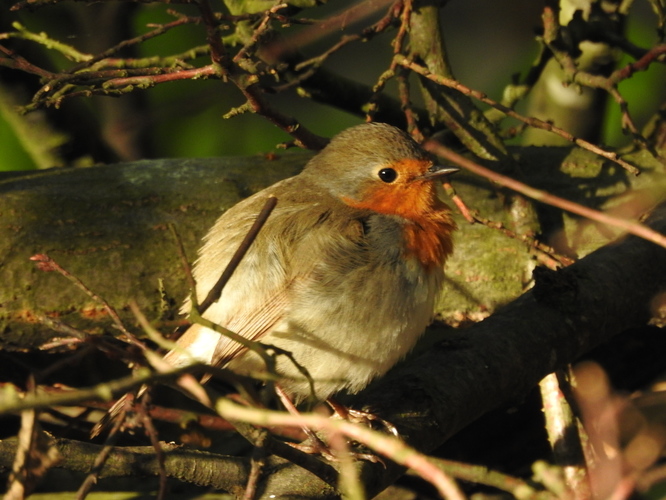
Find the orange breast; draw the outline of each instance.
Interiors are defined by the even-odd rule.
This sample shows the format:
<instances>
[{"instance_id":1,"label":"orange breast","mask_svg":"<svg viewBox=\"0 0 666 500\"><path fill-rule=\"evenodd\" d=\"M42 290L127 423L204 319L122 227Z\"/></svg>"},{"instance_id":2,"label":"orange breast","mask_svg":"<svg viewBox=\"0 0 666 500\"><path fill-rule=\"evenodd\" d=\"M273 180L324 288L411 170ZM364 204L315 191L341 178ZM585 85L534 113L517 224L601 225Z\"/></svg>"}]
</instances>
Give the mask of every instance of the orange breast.
<instances>
[{"instance_id":1,"label":"orange breast","mask_svg":"<svg viewBox=\"0 0 666 500\"><path fill-rule=\"evenodd\" d=\"M440 213L441 217L435 217L425 218L420 221L414 221L410 224L405 225L403 232L404 236L405 252L406 256L414 255L428 271L442 266L448 256L452 253L453 247L451 234L455 228L455 225L450 217L447 209L446 213Z\"/></svg>"},{"instance_id":2,"label":"orange breast","mask_svg":"<svg viewBox=\"0 0 666 500\"><path fill-rule=\"evenodd\" d=\"M435 189L430 181L413 181L402 185L388 184L378 184L365 194L362 201L343 198L344 203L356 208L370 210L380 213L399 216L407 220L403 230L404 257L415 256L424 267L429 270L442 265L452 250L452 241L451 234L455 228L455 224L451 217L449 208L437 197Z\"/></svg>"}]
</instances>

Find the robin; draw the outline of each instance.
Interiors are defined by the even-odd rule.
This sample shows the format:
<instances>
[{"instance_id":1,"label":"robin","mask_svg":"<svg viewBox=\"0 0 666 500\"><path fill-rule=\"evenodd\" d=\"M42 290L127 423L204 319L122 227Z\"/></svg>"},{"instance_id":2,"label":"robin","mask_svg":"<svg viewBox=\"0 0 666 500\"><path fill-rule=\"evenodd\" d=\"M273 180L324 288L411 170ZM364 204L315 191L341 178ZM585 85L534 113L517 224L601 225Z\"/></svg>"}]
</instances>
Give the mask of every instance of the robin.
<instances>
[{"instance_id":1,"label":"robin","mask_svg":"<svg viewBox=\"0 0 666 500\"><path fill-rule=\"evenodd\" d=\"M452 233L456 227L449 208L438 198L435 181L458 169L442 167L403 131L383 123L367 123L344 130L310 161L300 174L279 182L237 204L222 215L207 234L193 269L197 296L204 298L219 278L269 196L277 197L277 205L222 291L221 297L205 311L204 317L248 339L289 351L297 364L306 369L314 384L314 396L322 402L338 391L359 392L376 376L381 376L410 351L431 320L443 277L443 265L452 251ZM267 369L261 357L228 337L195 323L179 339L175 348L165 355L165 360L176 368L196 362L225 367L239 374L254 375ZM280 388L297 403L313 393L308 380L288 356L277 356L275 368ZM189 300L182 309L189 313Z\"/></svg>"}]
</instances>

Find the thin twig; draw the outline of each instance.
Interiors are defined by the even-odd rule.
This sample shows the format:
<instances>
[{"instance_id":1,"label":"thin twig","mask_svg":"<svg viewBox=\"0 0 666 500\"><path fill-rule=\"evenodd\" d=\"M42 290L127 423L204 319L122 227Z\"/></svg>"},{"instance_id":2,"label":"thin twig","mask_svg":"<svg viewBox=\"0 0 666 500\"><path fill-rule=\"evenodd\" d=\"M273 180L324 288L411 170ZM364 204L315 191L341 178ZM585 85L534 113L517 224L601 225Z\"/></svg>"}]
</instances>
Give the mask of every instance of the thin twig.
<instances>
[{"instance_id":1,"label":"thin twig","mask_svg":"<svg viewBox=\"0 0 666 500\"><path fill-rule=\"evenodd\" d=\"M328 144L329 140L323 137L317 135L310 131L294 118L281 113L269 105L264 96L263 90L259 85L259 79L253 75L245 75L235 76L228 77L234 83L243 94L247 100L246 105L247 110L260 115L267 119L276 126L293 137L297 146L307 149L318 151L322 149Z\"/></svg>"},{"instance_id":2,"label":"thin twig","mask_svg":"<svg viewBox=\"0 0 666 500\"><path fill-rule=\"evenodd\" d=\"M524 243L547 258L540 256L539 260L550 268L555 269L568 266L574 263L574 259L564 255L560 254L553 248L540 241L533 236L526 234L519 234L505 227L503 223L495 221L482 217L477 213L471 213L474 222L482 224L487 227L501 232L508 237Z\"/></svg>"},{"instance_id":3,"label":"thin twig","mask_svg":"<svg viewBox=\"0 0 666 500\"><path fill-rule=\"evenodd\" d=\"M190 296L192 308L189 319L193 322L200 324L226 336L244 347L257 353L265 363L269 374L275 374L275 355L285 355L295 367L307 380L312 394L314 394L314 381L305 367L298 363L290 352L268 344L263 344L249 340L221 326L202 318L197 300L196 293L196 284L181 240L174 226L170 224L170 229L176 241L179 254L183 264L191 292ZM277 199L269 197L257 218L234 255L235 257L245 246L244 255L256 236L251 234L254 230L258 234L264 224L267 219L277 203ZM220 294L225 285L221 276L216 285L220 284ZM178 343L169 348L179 349ZM230 268L230 262L222 275ZM243 257L239 255L239 262ZM274 354L268 353L271 349Z\"/></svg>"},{"instance_id":4,"label":"thin twig","mask_svg":"<svg viewBox=\"0 0 666 500\"><path fill-rule=\"evenodd\" d=\"M610 215L553 195L545 191L534 188L516 180L488 169L443 146L436 141L430 140L423 145L429 150L437 155L447 159L468 170L510 189L536 200L601 223L616 227L666 248L666 237L644 225L635 221Z\"/></svg>"},{"instance_id":5,"label":"thin twig","mask_svg":"<svg viewBox=\"0 0 666 500\"><path fill-rule=\"evenodd\" d=\"M71 367L76 365L80 360L84 360L93 354L95 347L91 345L86 345L86 346L76 351L71 355L61 359L36 372L35 377L36 380L44 380L50 375L58 371L63 368L71 369Z\"/></svg>"},{"instance_id":6,"label":"thin twig","mask_svg":"<svg viewBox=\"0 0 666 500\"><path fill-rule=\"evenodd\" d=\"M164 451L159 441L157 430L154 427L152 419L148 410L148 405L151 403L147 393L141 398L139 407L141 414L141 419L145 433L149 438L157 457L159 474L159 485L157 497L157 500L164 500L167 493L167 474L165 461L166 459Z\"/></svg>"},{"instance_id":7,"label":"thin twig","mask_svg":"<svg viewBox=\"0 0 666 500\"><path fill-rule=\"evenodd\" d=\"M126 329L115 309L102 297L95 293L89 288L78 278L67 271L55 261L46 254L36 254L29 259L36 262L39 269L46 272L57 272L68 279L95 301L101 304L106 313L111 317L117 329L121 331L129 343L145 351L147 347L141 342L131 333Z\"/></svg>"},{"instance_id":8,"label":"thin twig","mask_svg":"<svg viewBox=\"0 0 666 500\"><path fill-rule=\"evenodd\" d=\"M326 51L319 55L298 63L294 68L297 71L301 71L309 67L317 68L323 65L323 64L330 56L338 51L345 46L355 41L359 41L364 39L361 34L353 34L351 35L343 35L340 40L327 49ZM288 86L284 86L283 88L287 88L294 85L292 81ZM299 82L302 78L296 81Z\"/></svg>"},{"instance_id":9,"label":"thin twig","mask_svg":"<svg viewBox=\"0 0 666 500\"><path fill-rule=\"evenodd\" d=\"M564 477L564 482L572 493L575 500L587 500L591 498L590 486L577 425L576 418L560 384L566 383L560 373L554 372L543 378L539 383L545 422L545 426L555 463L561 467Z\"/></svg>"},{"instance_id":10,"label":"thin twig","mask_svg":"<svg viewBox=\"0 0 666 500\"><path fill-rule=\"evenodd\" d=\"M124 423L126 415L126 411L124 407L115 420L112 428L102 448L97 456L89 473L79 488L76 498L78 500L83 500L91 490L96 483L103 468L111 453L114 449L114 446L120 434L120 428Z\"/></svg>"},{"instance_id":11,"label":"thin twig","mask_svg":"<svg viewBox=\"0 0 666 500\"><path fill-rule=\"evenodd\" d=\"M423 134L418 126L418 117L412 105L410 97L410 89L409 80L405 70L397 71L396 78L403 112L404 112L407 123L407 131L415 141L419 143L423 142L424 138Z\"/></svg>"},{"instance_id":12,"label":"thin twig","mask_svg":"<svg viewBox=\"0 0 666 500\"><path fill-rule=\"evenodd\" d=\"M50 317L46 315L37 313L36 318L40 323L57 332L73 338L69 340L75 339L78 342L82 342L88 339L90 335L82 330L73 327L65 323L58 319ZM50 342L40 345L39 349L46 350L52 348L53 338Z\"/></svg>"},{"instance_id":13,"label":"thin twig","mask_svg":"<svg viewBox=\"0 0 666 500\"><path fill-rule=\"evenodd\" d=\"M547 491L538 491L533 485L526 481L494 470L490 470L485 466L475 465L438 458L431 458L431 462L436 465L442 470L451 476L460 480L476 484L492 487L508 493L518 499L545 500L558 500L558 497Z\"/></svg>"},{"instance_id":14,"label":"thin twig","mask_svg":"<svg viewBox=\"0 0 666 500\"><path fill-rule=\"evenodd\" d=\"M18 22L13 22L12 27L17 31L0 34L0 39L18 38L35 42L40 44L50 49L57 51L65 57L76 62L83 62L88 61L93 57L89 54L81 53L72 46L63 43L48 37L47 33L33 33Z\"/></svg>"},{"instance_id":15,"label":"thin twig","mask_svg":"<svg viewBox=\"0 0 666 500\"><path fill-rule=\"evenodd\" d=\"M616 163L634 175L638 175L640 172L636 167L621 159L617 153L606 151L590 142L574 136L568 132L548 122L543 121L533 117L526 117L503 105L487 97L484 93L470 89L456 80L431 73L427 68L412 61L399 54L395 56L397 63L425 77L434 82L457 90L465 95L472 97L493 107L504 113L533 127L543 129L554 133L579 146Z\"/></svg>"},{"instance_id":16,"label":"thin twig","mask_svg":"<svg viewBox=\"0 0 666 500\"><path fill-rule=\"evenodd\" d=\"M278 11L285 8L289 5L283 2L272 7L263 13L263 18L259 25L254 30L250 39L238 52L233 58L233 62L237 64L243 59L247 57L248 53L257 46L261 38L270 28L270 22Z\"/></svg>"},{"instance_id":17,"label":"thin twig","mask_svg":"<svg viewBox=\"0 0 666 500\"><path fill-rule=\"evenodd\" d=\"M267 452L266 446L267 442L270 438L268 432L264 431L264 432L254 444L253 442L254 447L251 459L251 467L242 500L254 500L256 493L256 489L263 470L266 464Z\"/></svg>"},{"instance_id":18,"label":"thin twig","mask_svg":"<svg viewBox=\"0 0 666 500\"><path fill-rule=\"evenodd\" d=\"M293 365L306 380L310 390L310 394L314 397L315 392L314 388L315 384L313 379L306 368L296 360L291 352L270 344L261 343L249 339L202 317L196 310L194 297L191 295L193 308L190 312L189 319L194 323L199 324L216 332L228 338L260 356L266 367L267 377L265 381L270 381L274 380L276 376L275 359L276 355L282 355L288 358Z\"/></svg>"},{"instance_id":19,"label":"thin twig","mask_svg":"<svg viewBox=\"0 0 666 500\"><path fill-rule=\"evenodd\" d=\"M61 0L22 0L13 5L10 9L10 11L17 11L24 8L35 9L46 6L61 3L65 3ZM177 4L189 4L193 3L193 0L168 0L168 3ZM136 3L147 3L154 4L156 0L132 0ZM119 0L95 0L98 2L105 2L114 3ZM90 4L90 0L74 0L72 1Z\"/></svg>"},{"instance_id":20,"label":"thin twig","mask_svg":"<svg viewBox=\"0 0 666 500\"><path fill-rule=\"evenodd\" d=\"M193 3L197 5L202 15L203 22L206 29L206 38L211 50L211 59L213 64L220 73L220 76L225 77L228 71L228 56L225 48L219 35L219 28L217 20L210 4L209 0L197 0Z\"/></svg>"},{"instance_id":21,"label":"thin twig","mask_svg":"<svg viewBox=\"0 0 666 500\"><path fill-rule=\"evenodd\" d=\"M278 200L275 196L269 196L250 229L247 233L218 280L208 293L206 297L199 305L197 309L199 314L203 314L208 308L220 298L223 289L244 257L277 204Z\"/></svg>"},{"instance_id":22,"label":"thin twig","mask_svg":"<svg viewBox=\"0 0 666 500\"><path fill-rule=\"evenodd\" d=\"M169 223L168 227L173 237L176 244L177 251L181 261L181 264L183 267L188 284L190 290L196 290L196 283L193 277L189 259L187 257L183 244L182 240L178 232L176 227L173 223Z\"/></svg>"},{"instance_id":23,"label":"thin twig","mask_svg":"<svg viewBox=\"0 0 666 500\"><path fill-rule=\"evenodd\" d=\"M15 413L32 408L38 409L59 406L70 406L82 401L93 400L109 400L116 394L122 394L146 384L170 381L179 377L186 373L203 370L201 365L195 365L172 370L167 373L154 373L146 368L141 368L135 371L133 375L98 384L92 387L62 393L47 395L24 395L14 394L9 391L5 391L0 402L0 413Z\"/></svg>"},{"instance_id":24,"label":"thin twig","mask_svg":"<svg viewBox=\"0 0 666 500\"><path fill-rule=\"evenodd\" d=\"M327 434L327 441L339 465L338 470L339 470L338 489L342 494L344 499L355 500L366 500L365 489L361 481L358 464L350 450L349 442L343 434L339 432L332 432Z\"/></svg>"},{"instance_id":25,"label":"thin twig","mask_svg":"<svg viewBox=\"0 0 666 500\"><path fill-rule=\"evenodd\" d=\"M466 499L453 479L444 473L436 466L430 462L428 457L420 453L400 439L370 429L361 425L342 420L332 419L323 415L301 413L297 416L288 413L243 407L225 398L221 398L216 401L215 407L218 413L229 420L246 422L261 426L270 426L274 425L307 427L316 431L339 432L403 466L413 469L422 477L436 487L440 495L447 499L454 500L462 500Z\"/></svg>"},{"instance_id":26,"label":"thin twig","mask_svg":"<svg viewBox=\"0 0 666 500\"><path fill-rule=\"evenodd\" d=\"M553 6L547 6L542 17L544 25L544 42L563 70L566 77L564 84L574 83L582 86L604 90L617 102L621 111L622 128L628 130L641 144L646 145L647 141L641 134L630 115L628 104L617 88L617 84L622 80L628 78L634 71L646 69L653 60L662 54L666 46L657 46L639 56L640 62L635 63L614 72L608 77L580 70L579 66L574 57L567 48L568 44L563 41L558 19L555 15L556 11ZM634 47L627 43L621 43L623 47L636 55ZM612 36L607 36L606 43L613 45L618 45L617 40L611 40Z\"/></svg>"},{"instance_id":27,"label":"thin twig","mask_svg":"<svg viewBox=\"0 0 666 500\"><path fill-rule=\"evenodd\" d=\"M141 88L145 88L159 84L181 80L185 80L204 79L217 76L217 70L211 65L203 67L190 69L170 68L151 68L147 71L158 71L160 74L112 78L105 81L103 89L122 88L130 86L137 86Z\"/></svg>"},{"instance_id":28,"label":"thin twig","mask_svg":"<svg viewBox=\"0 0 666 500\"><path fill-rule=\"evenodd\" d=\"M327 58L348 44L357 41L367 41L376 35L386 30L397 16L402 7L402 0L395 0L393 4L385 15L378 21L372 25L363 29L360 33L349 35L343 35L338 42L332 45L331 47L321 54L305 61L298 63L295 67L295 71L300 71L309 66L316 68L320 67L324 63Z\"/></svg>"},{"instance_id":29,"label":"thin twig","mask_svg":"<svg viewBox=\"0 0 666 500\"><path fill-rule=\"evenodd\" d=\"M199 304L196 294L196 284L193 277L181 242L173 227L172 231L175 235L179 252L186 268L186 273L191 289L190 299L191 303L191 310L188 318L191 322L199 324L225 336L245 348L258 354L265 364L267 373L272 377L276 375L275 360L275 355L285 355L307 381L312 395L315 395L314 381L306 368L297 361L290 352L272 345L256 342L234 332L203 317L204 312L221 297L222 291L247 252L276 206L278 201L276 197L269 196L254 222L248 231L218 280L206 297L202 304ZM178 343L170 348L179 349Z\"/></svg>"},{"instance_id":30,"label":"thin twig","mask_svg":"<svg viewBox=\"0 0 666 500\"><path fill-rule=\"evenodd\" d=\"M391 43L394 54L402 53L404 40L408 31L412 7L412 0L395 1L390 11L394 17L399 17L400 21L400 25L396 36ZM366 121L372 121L375 114L378 111L376 101L389 80L393 78L398 74L396 70L397 64L394 58L392 59L388 69L381 74L373 88L373 94L369 101L368 111L366 113ZM416 137L418 142L422 142L422 137L418 140L418 132L415 126L414 116L409 103L408 83L403 74L399 84L402 108L405 114L410 134L416 131Z\"/></svg>"},{"instance_id":31,"label":"thin twig","mask_svg":"<svg viewBox=\"0 0 666 500\"><path fill-rule=\"evenodd\" d=\"M344 30L352 22L357 22L374 14L393 0L376 0L371 2L358 2L354 3L343 11L326 19L315 22L313 26L306 28L291 36L282 42L274 43L269 49L272 60L284 59L285 53L292 52L296 49L306 46L325 36ZM383 30L391 24L386 22L387 16L391 16L392 6L387 14L376 23L362 31L361 37L370 37L379 30Z\"/></svg>"},{"instance_id":32,"label":"thin twig","mask_svg":"<svg viewBox=\"0 0 666 500\"><path fill-rule=\"evenodd\" d=\"M174 28L187 24L197 24L201 22L201 18L184 16L181 15L177 20L165 24L159 25L153 30L133 38L124 40L104 51L94 55L89 59L67 69L65 73L74 73L91 66L96 63L102 60L110 57L124 49L139 44L163 34ZM170 11L172 14L174 11Z\"/></svg>"},{"instance_id":33,"label":"thin twig","mask_svg":"<svg viewBox=\"0 0 666 500\"><path fill-rule=\"evenodd\" d=\"M1 45L0 46L0 52L5 54L8 57L0 57L0 66L4 66L13 69L19 70L27 73L36 75L42 78L49 79L53 78L57 75L34 65L24 58L18 55L13 51Z\"/></svg>"},{"instance_id":34,"label":"thin twig","mask_svg":"<svg viewBox=\"0 0 666 500\"><path fill-rule=\"evenodd\" d=\"M397 35L392 42L392 45L394 54L402 53L404 46L404 41L408 32L410 24L410 19L413 8L413 0L405 0L399 5L400 9L400 24ZM399 7L396 3L396 9Z\"/></svg>"}]
</instances>

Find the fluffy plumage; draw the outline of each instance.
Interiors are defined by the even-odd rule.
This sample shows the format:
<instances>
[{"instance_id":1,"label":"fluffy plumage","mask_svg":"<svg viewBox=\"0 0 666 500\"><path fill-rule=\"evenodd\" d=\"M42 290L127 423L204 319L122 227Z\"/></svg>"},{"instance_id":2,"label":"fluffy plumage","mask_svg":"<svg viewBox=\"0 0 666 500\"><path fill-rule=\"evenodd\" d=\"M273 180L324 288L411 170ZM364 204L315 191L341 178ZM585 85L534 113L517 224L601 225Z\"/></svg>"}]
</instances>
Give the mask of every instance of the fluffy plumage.
<instances>
[{"instance_id":1,"label":"fluffy plumage","mask_svg":"<svg viewBox=\"0 0 666 500\"><path fill-rule=\"evenodd\" d=\"M277 206L226 286L220 299L203 316L249 339L276 346L291 352L315 380L316 396L322 400L343 389L355 393L391 367L411 349L431 319L443 276L443 263L452 250L451 233L455 227L447 207L437 197L433 179L424 177L432 165L432 159L404 133L386 124L366 124L351 128L334 138L330 145L310 161L303 173L280 182L248 198L223 214L208 233L194 268L198 296L201 300L216 282L270 194L278 198ZM190 355L172 350L164 359L177 366L196 361L223 366L246 375L264 370L264 364L255 353L247 352L236 343L199 325L193 325L178 342ZM283 388L298 401L309 394L307 382L286 357L280 355L277 366ZM378 171L389 166L398 172L397 180L387 184L378 177Z\"/></svg>"},{"instance_id":2,"label":"fluffy plumage","mask_svg":"<svg viewBox=\"0 0 666 500\"><path fill-rule=\"evenodd\" d=\"M208 232L193 271L197 284L197 296L201 301L216 283L270 195L277 197L277 205L224 289L220 299L205 312L204 317L244 337L289 351L315 381L315 396L322 400L343 389L353 393L365 387L374 377L382 375L409 352L430 321L443 277L443 264L452 250L451 234L455 228L448 207L438 199L434 183L439 176L455 171L435 166L430 156L406 134L389 125L372 123L353 127L336 136L329 145L310 161L302 173L263 190L226 211ZM224 336L195 323L177 340L178 348L166 354L165 360L176 367L198 362L227 367L241 374L254 374L266 369L260 357ZM297 402L311 394L308 382L285 356L276 359L280 386ZM106 422L125 405L124 398L111 409ZM185 302L182 313L188 313L191 304ZM92 433L100 431L101 422Z\"/></svg>"}]
</instances>

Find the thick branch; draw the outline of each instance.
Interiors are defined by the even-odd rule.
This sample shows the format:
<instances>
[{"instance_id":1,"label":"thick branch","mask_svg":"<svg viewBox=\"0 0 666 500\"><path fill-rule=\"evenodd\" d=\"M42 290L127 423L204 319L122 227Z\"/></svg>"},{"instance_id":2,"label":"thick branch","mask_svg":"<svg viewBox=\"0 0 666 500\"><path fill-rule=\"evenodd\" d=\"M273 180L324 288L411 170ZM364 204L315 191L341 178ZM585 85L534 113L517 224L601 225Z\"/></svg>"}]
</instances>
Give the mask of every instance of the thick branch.
<instances>
[{"instance_id":1,"label":"thick branch","mask_svg":"<svg viewBox=\"0 0 666 500\"><path fill-rule=\"evenodd\" d=\"M245 482L250 468L249 459L242 459L188 449L173 445L163 443L162 447L166 455L166 467L168 476L205 486L213 485L217 488L229 491L240 488ZM113 450L104 467L101 477L123 477L154 476L159 473L159 464L153 447L138 447L118 447ZM56 467L79 473L88 473L102 447L98 445L65 439L57 439L53 441L60 454L61 460ZM0 441L0 464L11 463L17 444L16 438L12 438ZM215 470L225 470L225 475L218 475ZM211 477L216 481L212 484Z\"/></svg>"},{"instance_id":2,"label":"thick branch","mask_svg":"<svg viewBox=\"0 0 666 500\"><path fill-rule=\"evenodd\" d=\"M35 348L57 335L35 321L36 315L53 314L61 321L83 329L98 329L110 324L101 308L61 276L36 270L29 257L45 252L116 308L130 330L135 321L124 308L134 298L149 319L176 320L178 307L188 293L176 245L166 226L175 223L191 261L195 258L203 234L222 211L253 192L298 171L309 156L301 154L283 154L280 159L236 158L201 160L164 160L78 169L54 170L42 173L22 173L0 177L0 259L2 263L0 295L0 325L4 330L3 347ZM479 225L470 225L460 220L454 257L447 263L448 282L438 311L447 320L454 321L486 313L520 295L532 262L529 245ZM602 167L601 159L589 153L562 148L546 149L520 149L519 158L526 167L521 178L527 184L597 208L605 206L610 194L625 194L631 182L634 188L657 189L664 182L655 161L644 154L631 159L645 173L637 178ZM495 187L477 177L459 174L453 184L468 205L493 221L508 223L505 209ZM588 245L576 249L582 255L606 242L603 230L571 218L566 231ZM160 287L172 304L165 312L160 303ZM623 197L623 216L629 216L628 196ZM635 196L639 201L649 198L644 190ZM162 325L164 333L172 327Z\"/></svg>"},{"instance_id":3,"label":"thick branch","mask_svg":"<svg viewBox=\"0 0 666 500\"><path fill-rule=\"evenodd\" d=\"M478 417L504 403L521 399L545 375L575 360L581 355L620 332L644 325L651 316L651 302L666 286L666 250L639 238L629 237L619 242L605 246L573 265L558 272L538 273L536 287L488 319L430 348L425 353L399 367L354 400L394 424L410 445L422 451L431 451ZM280 467L270 468L259 490L262 499L277 496L308 498L331 498L331 487L299 467L282 462ZM185 481L200 483L199 470L205 470L208 483L222 488L230 469L235 483L248 471L243 461L206 454L197 455L198 467L171 474ZM362 463L363 477L370 494L376 493L395 480L403 471L396 466ZM140 463L149 451L143 448L118 451L120 463ZM647 221L655 230L666 232L666 211L663 206ZM176 449L168 451L169 464L178 464L182 453ZM155 474L155 462L150 460L139 469L145 473ZM73 444L76 453L94 453L82 444ZM75 467L68 457L69 450L62 448L66 467ZM124 474L113 462L109 474Z\"/></svg>"},{"instance_id":4,"label":"thick branch","mask_svg":"<svg viewBox=\"0 0 666 500\"><path fill-rule=\"evenodd\" d=\"M651 301L666 288L666 250L637 237L628 237L622 241L602 248L575 264L556 273L538 274L536 287L485 321L466 330L455 340L449 339L432 347L424 354L397 369L354 400L396 425L409 444L424 452L432 451L455 433L485 413L508 401L520 400L547 374L572 362L587 351L625 330L645 325L651 316ZM398 466L363 463L363 477L370 496L377 493L395 480L403 472ZM292 466L276 473L290 477L293 486L287 490L264 492L262 499L281 493L293 497L314 498L310 484L306 490L298 488L302 478L310 474ZM666 209L662 206L650 219L649 223L656 230L666 233Z\"/></svg>"}]
</instances>

